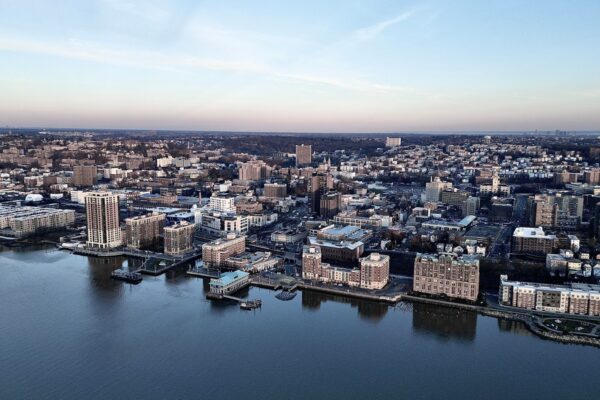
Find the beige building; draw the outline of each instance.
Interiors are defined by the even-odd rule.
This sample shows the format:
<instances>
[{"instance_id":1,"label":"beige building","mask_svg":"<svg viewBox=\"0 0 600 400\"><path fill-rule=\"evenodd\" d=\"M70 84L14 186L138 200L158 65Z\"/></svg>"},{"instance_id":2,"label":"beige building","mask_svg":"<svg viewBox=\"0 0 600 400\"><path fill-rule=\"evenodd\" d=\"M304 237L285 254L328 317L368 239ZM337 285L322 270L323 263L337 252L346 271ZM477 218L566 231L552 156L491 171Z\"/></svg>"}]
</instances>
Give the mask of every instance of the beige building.
<instances>
[{"instance_id":1,"label":"beige building","mask_svg":"<svg viewBox=\"0 0 600 400\"><path fill-rule=\"evenodd\" d=\"M296 145L296 166L310 165L312 162L312 145L306 145L302 144L300 145Z\"/></svg>"},{"instance_id":2,"label":"beige building","mask_svg":"<svg viewBox=\"0 0 600 400\"><path fill-rule=\"evenodd\" d=\"M600 316L600 285L595 285L574 283L563 285L555 285L526 282L509 281L507 275L502 275L500 280L499 297L499 303L503 305L533 310L557 313L564 313L580 315Z\"/></svg>"},{"instance_id":3,"label":"beige building","mask_svg":"<svg viewBox=\"0 0 600 400\"><path fill-rule=\"evenodd\" d=\"M302 257L302 275L303 279L315 280L327 283L340 284L374 290L382 289L389 282L389 256L373 253L366 257L360 259L360 268L355 268L351 269L332 266L327 263L323 263L321 249L319 246L304 246Z\"/></svg>"},{"instance_id":4,"label":"beige building","mask_svg":"<svg viewBox=\"0 0 600 400\"><path fill-rule=\"evenodd\" d=\"M119 222L119 196L110 192L90 192L85 195L85 199L87 226L87 236L88 234L87 246L100 249L108 249L120 246L122 243L122 235Z\"/></svg>"},{"instance_id":5,"label":"beige building","mask_svg":"<svg viewBox=\"0 0 600 400\"><path fill-rule=\"evenodd\" d=\"M95 185L97 182L97 166L73 166L73 185L77 187L87 187Z\"/></svg>"},{"instance_id":6,"label":"beige building","mask_svg":"<svg viewBox=\"0 0 600 400\"><path fill-rule=\"evenodd\" d=\"M50 208L34 207L24 207L0 206L0 229L10 228L12 235L17 237L21 237L48 230L57 229L74 225L75 213L73 210L63 210Z\"/></svg>"},{"instance_id":7,"label":"beige building","mask_svg":"<svg viewBox=\"0 0 600 400\"><path fill-rule=\"evenodd\" d=\"M389 269L390 259L388 255L382 255L378 253L372 253L367 256L360 259L360 287L367 289L381 289L389 282Z\"/></svg>"},{"instance_id":8,"label":"beige building","mask_svg":"<svg viewBox=\"0 0 600 400\"><path fill-rule=\"evenodd\" d=\"M195 225L184 221L164 228L164 253L172 255L180 255L193 251L193 237L195 229Z\"/></svg>"},{"instance_id":9,"label":"beige building","mask_svg":"<svg viewBox=\"0 0 600 400\"><path fill-rule=\"evenodd\" d=\"M163 231L165 223L165 214L159 213L152 213L149 214L126 219L126 243L127 247L138 249L147 248L155 246L158 244L159 238Z\"/></svg>"},{"instance_id":10,"label":"beige building","mask_svg":"<svg viewBox=\"0 0 600 400\"><path fill-rule=\"evenodd\" d=\"M437 295L445 295L451 298L462 299L473 301L477 299L479 292L479 260L472 256L459 256L453 253L433 254L424 254L418 253L415 259L414 266L414 271L413 290L416 292Z\"/></svg>"},{"instance_id":11,"label":"beige building","mask_svg":"<svg viewBox=\"0 0 600 400\"><path fill-rule=\"evenodd\" d=\"M245 252L245 236L237 236L234 234L230 234L225 238L221 238L202 245L202 259L206 267L211 268L218 268L223 266L229 257L238 255Z\"/></svg>"},{"instance_id":12,"label":"beige building","mask_svg":"<svg viewBox=\"0 0 600 400\"><path fill-rule=\"evenodd\" d=\"M322 265L322 259L321 250L319 246L304 246L302 257L302 277L305 279L319 279L322 275L321 267Z\"/></svg>"},{"instance_id":13,"label":"beige building","mask_svg":"<svg viewBox=\"0 0 600 400\"><path fill-rule=\"evenodd\" d=\"M239 179L245 181L254 181L263 180L271 175L271 167L262 160L253 160L242 164L239 169Z\"/></svg>"}]
</instances>

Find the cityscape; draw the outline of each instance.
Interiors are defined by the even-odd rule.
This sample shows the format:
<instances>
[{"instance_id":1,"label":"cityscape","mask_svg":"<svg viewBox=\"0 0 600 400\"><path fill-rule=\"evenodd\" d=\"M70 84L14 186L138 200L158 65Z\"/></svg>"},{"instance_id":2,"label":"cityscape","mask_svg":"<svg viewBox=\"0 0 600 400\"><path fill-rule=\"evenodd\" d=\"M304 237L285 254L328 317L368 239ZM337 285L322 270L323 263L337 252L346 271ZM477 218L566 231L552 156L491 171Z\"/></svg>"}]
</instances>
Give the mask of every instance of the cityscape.
<instances>
[{"instance_id":1,"label":"cityscape","mask_svg":"<svg viewBox=\"0 0 600 400\"><path fill-rule=\"evenodd\" d=\"M0 21L4 100L0 100L0 338L0 399L81 399L129 398L450 399L592 399L600 344L600 103L597 89L599 6L592 2L455 4L439 1L391 5L384 2L319 5L286 5L232 5L98 0L87 5L10 3ZM451 62L430 81L424 79L434 48L443 57L462 57L463 47L480 51L480 57ZM532 71L527 53L534 46L540 61L562 54L578 58L580 68L557 61ZM484 43L522 65L504 69L491 60ZM68 22L69 28L33 26L29 10L53 23ZM520 21L540 13L543 20L525 28ZM399 61L391 50L405 51L412 59ZM565 34L560 39L544 36L555 29ZM496 34L506 34L507 47L497 41ZM474 24L462 26L459 14ZM485 83L477 73L490 71ZM521 37L512 28L533 33Z\"/></svg>"}]
</instances>

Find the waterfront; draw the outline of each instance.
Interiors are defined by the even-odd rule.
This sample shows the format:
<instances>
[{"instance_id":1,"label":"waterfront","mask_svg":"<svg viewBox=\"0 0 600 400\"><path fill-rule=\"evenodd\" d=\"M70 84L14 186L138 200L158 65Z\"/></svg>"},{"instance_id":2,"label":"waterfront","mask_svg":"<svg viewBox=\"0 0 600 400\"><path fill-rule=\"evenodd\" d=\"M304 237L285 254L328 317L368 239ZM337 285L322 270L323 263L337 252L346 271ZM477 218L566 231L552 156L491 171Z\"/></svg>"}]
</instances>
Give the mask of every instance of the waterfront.
<instances>
[{"instance_id":1,"label":"waterfront","mask_svg":"<svg viewBox=\"0 0 600 400\"><path fill-rule=\"evenodd\" d=\"M89 258L49 248L2 249L0 256L0 344L0 399L29 398L129 398L296 399L480 398L483 392L488 399L512 398L587 399L595 397L594 378L600 349L550 342L530 334L522 324L499 320L465 311L417 303L390 307L383 304L344 298L304 291L290 301L278 301L271 290L253 288L248 291L249 297L263 300L261 311L243 311L234 303L214 303L205 299L206 282L186 275L183 270L156 277L148 276L137 287L109 279L110 273L128 260Z\"/></svg>"}]
</instances>

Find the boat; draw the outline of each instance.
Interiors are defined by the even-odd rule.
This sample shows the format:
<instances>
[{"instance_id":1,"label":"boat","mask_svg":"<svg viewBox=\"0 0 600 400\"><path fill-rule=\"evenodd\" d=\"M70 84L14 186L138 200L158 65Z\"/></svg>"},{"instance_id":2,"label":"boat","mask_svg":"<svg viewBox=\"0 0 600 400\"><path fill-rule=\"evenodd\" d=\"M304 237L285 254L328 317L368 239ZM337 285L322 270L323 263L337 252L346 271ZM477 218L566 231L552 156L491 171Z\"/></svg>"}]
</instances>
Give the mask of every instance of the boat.
<instances>
[{"instance_id":1,"label":"boat","mask_svg":"<svg viewBox=\"0 0 600 400\"><path fill-rule=\"evenodd\" d=\"M240 302L240 308L245 310L249 310L253 309L260 308L262 304L262 301L260 300L246 300L248 301L244 301Z\"/></svg>"},{"instance_id":2,"label":"boat","mask_svg":"<svg viewBox=\"0 0 600 400\"><path fill-rule=\"evenodd\" d=\"M111 278L117 280L124 281L128 283L137 284L141 282L143 278L141 274L136 272L131 272L121 269L117 269L111 273Z\"/></svg>"},{"instance_id":3,"label":"boat","mask_svg":"<svg viewBox=\"0 0 600 400\"><path fill-rule=\"evenodd\" d=\"M292 292L283 290L281 292L274 296L278 299L283 301L287 301L291 300L296 297L296 292Z\"/></svg>"}]
</instances>

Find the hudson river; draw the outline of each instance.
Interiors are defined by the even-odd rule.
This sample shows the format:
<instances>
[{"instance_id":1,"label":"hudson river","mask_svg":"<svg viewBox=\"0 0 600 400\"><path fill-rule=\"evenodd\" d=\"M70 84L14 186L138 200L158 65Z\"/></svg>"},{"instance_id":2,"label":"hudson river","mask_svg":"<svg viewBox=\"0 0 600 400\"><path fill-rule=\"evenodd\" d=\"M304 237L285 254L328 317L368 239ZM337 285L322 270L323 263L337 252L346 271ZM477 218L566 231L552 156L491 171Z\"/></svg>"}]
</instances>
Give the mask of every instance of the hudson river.
<instances>
[{"instance_id":1,"label":"hudson river","mask_svg":"<svg viewBox=\"0 0 600 400\"><path fill-rule=\"evenodd\" d=\"M109 279L110 272L128 260L88 258L52 249L0 249L0 399L382 399L600 399L597 387L600 349L550 342L533 336L521 325L462 311L421 304L406 304L396 307L305 292L286 302L275 299L272 291L251 288L246 295L263 300L262 310L241 311L237 304L216 303L205 300L206 284L178 270L159 277L146 277L137 287Z\"/></svg>"}]
</instances>

